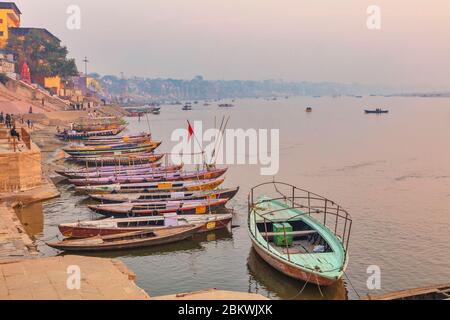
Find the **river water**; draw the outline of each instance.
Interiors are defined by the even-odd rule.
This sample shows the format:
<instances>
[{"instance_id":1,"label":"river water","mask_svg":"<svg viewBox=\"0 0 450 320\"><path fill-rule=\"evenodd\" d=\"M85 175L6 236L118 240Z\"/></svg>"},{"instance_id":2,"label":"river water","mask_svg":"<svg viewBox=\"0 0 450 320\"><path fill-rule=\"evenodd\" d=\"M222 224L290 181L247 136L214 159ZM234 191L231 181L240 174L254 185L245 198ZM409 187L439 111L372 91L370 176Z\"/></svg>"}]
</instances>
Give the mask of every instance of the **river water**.
<instances>
[{"instance_id":1,"label":"river water","mask_svg":"<svg viewBox=\"0 0 450 320\"><path fill-rule=\"evenodd\" d=\"M260 176L260 165L230 165L224 186L241 186L240 192L227 206L235 210L234 229L195 237L191 240L162 247L101 255L121 259L137 276L136 282L152 296L211 288L259 293L274 299L357 299L358 295L373 294L450 281L450 150L448 142L450 135L450 98L363 97L316 98L293 97L274 101L259 99L245 99L234 101L235 108L220 108L215 104L207 106L193 104L193 111L182 111L180 106L163 106L160 115L149 115L149 121L128 118L130 132L137 132L151 128L154 138L163 140L160 152L169 152L175 143L170 141L172 130L186 127L186 121L202 120L204 129L211 128L224 115L230 115L229 128L280 129L280 169L275 179L307 189L336 201L351 214L353 221L349 250L348 278L328 288L309 285L300 293L303 283L289 278L274 270L258 257L252 249L246 228L247 208L247 193L252 186L273 179L269 176ZM83 196L74 195L67 184L59 183L61 198L27 208L21 214L27 230L34 237L43 255L56 255L56 251L41 242L58 234L57 225L62 222L71 222L95 217L86 207L86 201ZM381 289L369 289L366 283L370 275L367 271L369 266L379 266L381 273ZM363 113L364 106L389 108L390 113L383 115L367 115ZM306 105L314 108L311 113L304 112Z\"/></svg>"}]
</instances>

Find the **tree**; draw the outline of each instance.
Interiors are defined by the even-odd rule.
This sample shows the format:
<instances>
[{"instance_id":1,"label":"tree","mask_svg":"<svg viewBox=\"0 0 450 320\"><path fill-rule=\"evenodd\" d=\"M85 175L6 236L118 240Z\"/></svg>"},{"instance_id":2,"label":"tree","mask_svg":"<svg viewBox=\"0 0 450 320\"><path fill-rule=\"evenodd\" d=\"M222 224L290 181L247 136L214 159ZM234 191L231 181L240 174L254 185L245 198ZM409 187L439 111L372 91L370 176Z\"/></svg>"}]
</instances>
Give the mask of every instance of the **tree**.
<instances>
[{"instance_id":1,"label":"tree","mask_svg":"<svg viewBox=\"0 0 450 320\"><path fill-rule=\"evenodd\" d=\"M78 75L78 71L74 59L67 58L68 52L66 46L61 46L58 40L48 36L44 30L38 29L32 29L24 36L11 32L5 50L15 54L20 66L25 60L29 66L32 75L38 75L46 77L60 76L64 78L70 76Z\"/></svg>"}]
</instances>

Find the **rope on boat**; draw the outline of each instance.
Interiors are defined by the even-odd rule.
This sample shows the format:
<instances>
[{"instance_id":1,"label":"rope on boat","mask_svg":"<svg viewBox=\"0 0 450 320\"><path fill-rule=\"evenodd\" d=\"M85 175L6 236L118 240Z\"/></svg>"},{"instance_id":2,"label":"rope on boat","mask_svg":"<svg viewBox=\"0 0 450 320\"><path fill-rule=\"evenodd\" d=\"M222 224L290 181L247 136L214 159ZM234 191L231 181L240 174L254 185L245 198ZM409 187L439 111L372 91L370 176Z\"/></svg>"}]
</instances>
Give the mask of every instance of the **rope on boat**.
<instances>
[{"instance_id":1,"label":"rope on boat","mask_svg":"<svg viewBox=\"0 0 450 320\"><path fill-rule=\"evenodd\" d=\"M357 290L356 289L353 285L349 277L344 270L343 272L350 285L360 300L361 298L361 297Z\"/></svg>"}]
</instances>

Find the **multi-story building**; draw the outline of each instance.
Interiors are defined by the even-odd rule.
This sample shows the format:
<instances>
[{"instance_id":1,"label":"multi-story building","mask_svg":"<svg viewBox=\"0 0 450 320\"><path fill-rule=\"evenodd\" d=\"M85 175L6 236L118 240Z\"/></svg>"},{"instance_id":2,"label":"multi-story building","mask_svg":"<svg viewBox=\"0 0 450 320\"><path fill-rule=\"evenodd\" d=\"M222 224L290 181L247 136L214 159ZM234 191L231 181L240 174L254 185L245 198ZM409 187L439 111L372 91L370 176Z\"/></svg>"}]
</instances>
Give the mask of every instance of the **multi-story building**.
<instances>
[{"instance_id":1,"label":"multi-story building","mask_svg":"<svg viewBox=\"0 0 450 320\"><path fill-rule=\"evenodd\" d=\"M3 48L6 44L9 38L10 28L19 28L21 21L21 12L18 8L15 3L11 2L0 2L0 48Z\"/></svg>"}]
</instances>

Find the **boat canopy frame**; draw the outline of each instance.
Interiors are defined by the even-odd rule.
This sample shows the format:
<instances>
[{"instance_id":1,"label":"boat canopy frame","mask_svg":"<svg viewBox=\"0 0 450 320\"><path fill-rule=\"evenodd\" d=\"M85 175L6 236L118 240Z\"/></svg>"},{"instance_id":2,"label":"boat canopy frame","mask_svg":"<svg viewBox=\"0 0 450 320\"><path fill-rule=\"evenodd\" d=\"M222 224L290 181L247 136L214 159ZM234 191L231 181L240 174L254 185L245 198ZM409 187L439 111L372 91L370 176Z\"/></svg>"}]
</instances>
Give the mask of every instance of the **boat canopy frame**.
<instances>
[{"instance_id":1,"label":"boat canopy frame","mask_svg":"<svg viewBox=\"0 0 450 320\"><path fill-rule=\"evenodd\" d=\"M303 215L307 215L322 223L331 232L340 240L344 250L344 266L347 261L348 257L347 253L348 249L352 224L352 219L349 213L343 208L335 202L327 198L307 190L299 188L288 183L273 181L259 184L251 188L248 197L248 220L250 221L252 211L254 211L254 239L264 246L269 246L268 236L266 231L266 244L261 243L256 237L257 231L257 224L256 217L258 216L263 219L264 226L267 230L267 222L280 222L269 219L266 215L282 211L293 209L299 209L303 212L284 220L287 222ZM269 202L274 200L283 200L288 206L278 209L267 211L263 213L256 211L257 205L265 202ZM262 200L255 199L255 192L264 187L272 184L279 197L272 197ZM286 187L291 190L289 195L282 193L278 187ZM290 257L289 248L286 244L288 261L291 261ZM287 236L285 227L283 226L284 238Z\"/></svg>"}]
</instances>

